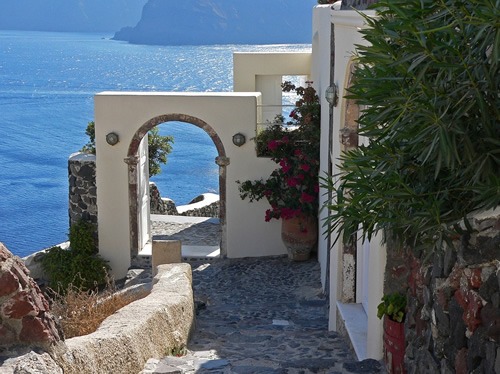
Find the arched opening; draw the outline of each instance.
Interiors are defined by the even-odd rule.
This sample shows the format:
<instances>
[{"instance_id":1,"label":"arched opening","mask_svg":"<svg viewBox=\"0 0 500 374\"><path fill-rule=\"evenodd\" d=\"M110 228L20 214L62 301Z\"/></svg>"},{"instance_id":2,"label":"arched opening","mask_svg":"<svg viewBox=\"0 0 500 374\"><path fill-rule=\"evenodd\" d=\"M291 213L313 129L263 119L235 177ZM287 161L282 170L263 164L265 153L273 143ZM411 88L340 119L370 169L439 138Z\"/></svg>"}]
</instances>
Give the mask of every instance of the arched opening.
<instances>
[{"instance_id":1,"label":"arched opening","mask_svg":"<svg viewBox=\"0 0 500 374\"><path fill-rule=\"evenodd\" d=\"M141 186L146 171L141 167L142 163L140 154L141 142L149 131L160 124L174 121L177 122L183 122L197 126L206 132L212 140L216 148L218 156L214 159L219 168L219 183L220 211L219 215L221 236L220 251L221 256L226 256L226 168L229 163L224 147L220 138L211 126L201 119L191 116L183 114L174 113L157 116L149 120L140 127L135 133L130 143L125 161L128 165L129 218L130 233L131 263L132 265L137 262L138 255L143 246L143 240L141 236L143 222L140 221L141 211L141 195L143 186ZM148 215L147 220L148 224L150 219Z\"/></svg>"},{"instance_id":2,"label":"arched opening","mask_svg":"<svg viewBox=\"0 0 500 374\"><path fill-rule=\"evenodd\" d=\"M368 315L368 295L369 291L368 276L370 261L370 241L362 241L361 237L358 237L358 241L356 245L349 246L344 244L343 249L344 259L354 271L349 274L345 274L344 281L346 285L345 289L348 290L350 297L348 302L360 304ZM366 139L358 135L358 120L361 114L362 108L355 99L345 99L342 107L340 137L340 141L341 149L346 152L353 149L357 148L361 143L366 141ZM357 63L352 57L347 64L345 80L345 92L346 94L353 83L353 74L356 68Z\"/></svg>"}]
</instances>

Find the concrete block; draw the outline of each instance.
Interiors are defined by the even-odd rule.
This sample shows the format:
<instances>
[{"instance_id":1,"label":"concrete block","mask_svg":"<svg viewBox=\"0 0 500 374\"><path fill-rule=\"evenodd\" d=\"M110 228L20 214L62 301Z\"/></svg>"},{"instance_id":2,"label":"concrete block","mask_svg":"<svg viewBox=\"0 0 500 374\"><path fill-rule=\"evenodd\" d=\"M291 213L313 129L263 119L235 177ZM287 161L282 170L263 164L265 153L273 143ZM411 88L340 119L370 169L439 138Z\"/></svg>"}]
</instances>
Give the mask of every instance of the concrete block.
<instances>
[{"instance_id":1,"label":"concrete block","mask_svg":"<svg viewBox=\"0 0 500 374\"><path fill-rule=\"evenodd\" d=\"M181 249L182 245L180 240L153 240L152 249L152 268L153 276L157 275L157 269L158 265L176 263L180 263L182 257L181 253Z\"/></svg>"}]
</instances>

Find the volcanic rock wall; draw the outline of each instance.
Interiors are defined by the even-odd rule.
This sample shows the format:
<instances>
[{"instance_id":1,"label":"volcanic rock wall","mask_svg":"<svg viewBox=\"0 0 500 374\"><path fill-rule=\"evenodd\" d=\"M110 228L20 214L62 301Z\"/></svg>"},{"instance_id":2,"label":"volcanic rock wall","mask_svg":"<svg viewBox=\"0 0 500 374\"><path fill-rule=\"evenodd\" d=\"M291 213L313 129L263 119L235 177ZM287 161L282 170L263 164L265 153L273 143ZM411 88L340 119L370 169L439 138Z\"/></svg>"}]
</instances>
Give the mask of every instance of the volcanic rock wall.
<instances>
[{"instance_id":1,"label":"volcanic rock wall","mask_svg":"<svg viewBox=\"0 0 500 374\"><path fill-rule=\"evenodd\" d=\"M28 271L21 259L14 255L0 242L0 353L7 352L18 345L45 348L62 339L62 335L59 331L57 323L50 311L49 304L38 286L30 276Z\"/></svg>"},{"instance_id":2,"label":"volcanic rock wall","mask_svg":"<svg viewBox=\"0 0 500 374\"><path fill-rule=\"evenodd\" d=\"M397 284L397 289L407 288L408 304L405 325L405 337L406 341L405 362L408 373L500 373L500 211L488 212L473 218L471 222L474 232L455 239L453 248L431 254L424 251L418 256L411 251L406 252L388 251L387 275L385 293L393 292Z\"/></svg>"}]
</instances>

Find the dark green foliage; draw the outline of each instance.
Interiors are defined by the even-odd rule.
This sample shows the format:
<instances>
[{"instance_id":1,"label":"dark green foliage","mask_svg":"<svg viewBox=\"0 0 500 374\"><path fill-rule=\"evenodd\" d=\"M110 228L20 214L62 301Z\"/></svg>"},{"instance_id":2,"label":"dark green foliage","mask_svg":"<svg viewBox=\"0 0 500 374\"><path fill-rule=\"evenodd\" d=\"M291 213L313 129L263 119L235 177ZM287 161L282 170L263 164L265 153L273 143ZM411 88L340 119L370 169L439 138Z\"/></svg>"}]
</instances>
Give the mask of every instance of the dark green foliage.
<instances>
[{"instance_id":1,"label":"dark green foliage","mask_svg":"<svg viewBox=\"0 0 500 374\"><path fill-rule=\"evenodd\" d=\"M149 175L152 176L157 175L161 173L161 164L167 164L167 156L171 153L174 140L173 136L165 136L159 135L159 129L155 127L148 132L148 145L149 167ZM95 143L95 125L94 120L88 123L85 133L89 137L89 141L81 150L82 152L96 154Z\"/></svg>"},{"instance_id":2,"label":"dark green foliage","mask_svg":"<svg viewBox=\"0 0 500 374\"><path fill-rule=\"evenodd\" d=\"M71 245L72 250L81 253L93 255L93 254L97 253L97 248L96 241L94 237L94 233L96 230L95 226L90 222L82 220L75 224L70 227L69 238Z\"/></svg>"},{"instance_id":3,"label":"dark green foliage","mask_svg":"<svg viewBox=\"0 0 500 374\"><path fill-rule=\"evenodd\" d=\"M161 164L166 164L168 155L172 150L172 144L174 140L172 136L165 136L159 135L159 129L156 127L149 131L148 136L148 143L149 165L149 172L150 176L157 175L161 173Z\"/></svg>"},{"instance_id":4,"label":"dark green foliage","mask_svg":"<svg viewBox=\"0 0 500 374\"><path fill-rule=\"evenodd\" d=\"M71 283L74 277L71 267L73 254L69 250L65 250L58 246L56 246L49 249L47 252L42 258L41 262L44 273L49 277L49 286L56 291L61 291L67 288L69 283Z\"/></svg>"},{"instance_id":5,"label":"dark green foliage","mask_svg":"<svg viewBox=\"0 0 500 374\"><path fill-rule=\"evenodd\" d=\"M338 180L325 183L334 191L334 201L329 202L331 231L340 230L346 242L353 240L355 232L360 228L364 237L370 238L380 230L398 241L415 247L440 248L444 241L451 245L451 237L463 231L455 225L473 211L498 207L500 199L500 30L500 0L389 0L378 2L374 7L378 12L378 19L366 20L370 27L362 32L370 46L358 46L357 67L349 96L365 107L359 120L360 134L369 138L370 143L341 155L341 174Z\"/></svg>"},{"instance_id":6,"label":"dark green foliage","mask_svg":"<svg viewBox=\"0 0 500 374\"><path fill-rule=\"evenodd\" d=\"M89 137L89 141L88 142L81 150L81 152L89 153L94 154L96 153L95 146L95 123L96 122L92 121L87 123L87 127L85 131L85 134Z\"/></svg>"},{"instance_id":7,"label":"dark green foliage","mask_svg":"<svg viewBox=\"0 0 500 374\"><path fill-rule=\"evenodd\" d=\"M97 253L95 242L93 225L89 222L81 221L71 227L69 236L70 240L70 249L64 249L57 246L49 249L41 261L42 267L49 278L49 286L58 293L65 293L70 285L83 290L90 290L103 285L106 283L109 267L104 259L101 258Z\"/></svg>"},{"instance_id":8,"label":"dark green foliage","mask_svg":"<svg viewBox=\"0 0 500 374\"><path fill-rule=\"evenodd\" d=\"M377 316L380 320L385 314L392 320L396 322L402 322L404 318L407 301L405 296L399 293L395 293L391 294L382 296L382 301L377 307Z\"/></svg>"}]
</instances>

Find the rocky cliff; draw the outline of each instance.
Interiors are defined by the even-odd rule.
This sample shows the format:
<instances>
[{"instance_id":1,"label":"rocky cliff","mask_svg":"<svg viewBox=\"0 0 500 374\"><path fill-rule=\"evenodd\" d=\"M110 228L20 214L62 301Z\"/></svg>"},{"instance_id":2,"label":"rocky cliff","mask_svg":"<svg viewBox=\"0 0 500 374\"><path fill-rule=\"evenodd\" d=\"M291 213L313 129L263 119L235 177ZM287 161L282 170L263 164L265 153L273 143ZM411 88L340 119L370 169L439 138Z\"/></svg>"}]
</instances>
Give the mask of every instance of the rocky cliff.
<instances>
[{"instance_id":1,"label":"rocky cliff","mask_svg":"<svg viewBox=\"0 0 500 374\"><path fill-rule=\"evenodd\" d=\"M61 31L85 32L114 31L124 26L136 24L140 17L142 9L147 0L42 0L2 0L0 4L0 29L7 30Z\"/></svg>"},{"instance_id":2,"label":"rocky cliff","mask_svg":"<svg viewBox=\"0 0 500 374\"><path fill-rule=\"evenodd\" d=\"M312 15L312 7L317 4L317 0L254 0L250 2L229 0L149 0L144 7L141 20L135 27L125 27L115 34L114 39L126 41L137 44L180 45L227 44L269 44L292 43L311 43Z\"/></svg>"}]
</instances>

